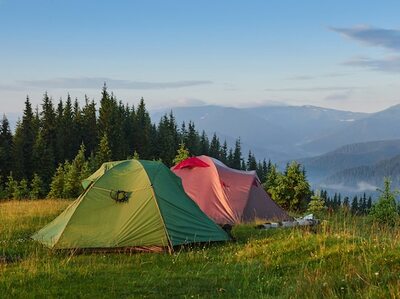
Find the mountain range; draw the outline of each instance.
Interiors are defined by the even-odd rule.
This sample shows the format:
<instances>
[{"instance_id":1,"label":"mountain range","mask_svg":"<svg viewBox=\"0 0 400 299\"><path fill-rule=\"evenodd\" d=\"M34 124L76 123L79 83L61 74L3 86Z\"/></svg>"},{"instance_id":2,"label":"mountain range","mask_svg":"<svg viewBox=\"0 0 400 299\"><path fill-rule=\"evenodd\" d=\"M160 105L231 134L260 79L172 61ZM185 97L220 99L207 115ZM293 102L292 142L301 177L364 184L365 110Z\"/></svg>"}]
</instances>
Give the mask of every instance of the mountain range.
<instances>
[{"instance_id":1,"label":"mountain range","mask_svg":"<svg viewBox=\"0 0 400 299\"><path fill-rule=\"evenodd\" d=\"M269 158L275 161L305 157L323 153L321 150L313 150L303 146L313 141L318 140L348 126L352 123L368 116L369 114L329 109L312 106L267 106L248 108L237 108L208 105L210 106L186 107L177 107L172 109L178 123L193 121L199 130L204 130L210 135L215 132L222 140L226 139L229 145L233 145L236 138L240 137L244 152L250 150L260 158ZM152 119L156 121L164 114L170 110L152 110Z\"/></svg>"},{"instance_id":2,"label":"mountain range","mask_svg":"<svg viewBox=\"0 0 400 299\"><path fill-rule=\"evenodd\" d=\"M204 130L209 134L217 133L220 138L226 139L229 144L240 136L245 151L251 149L260 158L270 158L275 161L310 157L322 154L348 144L381 140L388 140L400 138L400 104L376 113L363 113L337 110L311 106L267 106L248 108L235 108L209 105L211 106L185 107L177 107L172 109L176 118L179 123L190 120L194 122L199 130ZM170 110L152 110L152 118L156 121L165 113Z\"/></svg>"},{"instance_id":3,"label":"mountain range","mask_svg":"<svg viewBox=\"0 0 400 299\"><path fill-rule=\"evenodd\" d=\"M308 177L314 188L325 189L334 192L338 191L343 193L350 194L358 193L362 192L375 193L377 188L382 186L384 177L391 177L394 187L400 187L400 139L393 140L377 141L346 145L325 154L310 158L301 159L297 160L304 166L307 171Z\"/></svg>"},{"instance_id":4,"label":"mountain range","mask_svg":"<svg viewBox=\"0 0 400 299\"><path fill-rule=\"evenodd\" d=\"M344 169L326 178L320 186L325 189L336 190L349 193L368 191L373 192L378 188L383 186L383 178L388 177L392 182L392 188L400 188L400 155L391 158L382 160L370 165L366 165Z\"/></svg>"},{"instance_id":5,"label":"mountain range","mask_svg":"<svg viewBox=\"0 0 400 299\"><path fill-rule=\"evenodd\" d=\"M400 104L375 113L364 113L338 110L312 106L290 106L280 105L243 108L228 107L213 105L204 105L150 110L151 119L156 123L165 114L172 110L178 123L193 121L199 131L203 130L211 137L215 132L219 137L221 141L226 140L229 146L233 146L237 137L241 139L243 157L250 150L256 155L257 159L269 159L281 166L292 160L296 160L304 165L313 187L342 191L358 191L375 189L383 179L384 175L390 175L397 179L399 168L396 166L400 159L400 125ZM18 114L6 114L14 128Z\"/></svg>"},{"instance_id":6,"label":"mountain range","mask_svg":"<svg viewBox=\"0 0 400 299\"><path fill-rule=\"evenodd\" d=\"M369 165L372 165L381 161L395 156L400 154L400 139L395 140L375 141L361 143L357 143L343 146L337 149L321 155L309 158L297 159L298 162L305 166L311 180L317 182L323 182L325 178L329 177L337 173L346 169Z\"/></svg>"},{"instance_id":7,"label":"mountain range","mask_svg":"<svg viewBox=\"0 0 400 299\"><path fill-rule=\"evenodd\" d=\"M392 170L386 166L397 161L395 157L400 154L400 104L375 113L363 113L337 110L311 106L267 106L248 108L211 106L179 107L172 109L178 123L193 121L198 130L204 130L210 135L215 132L222 140L226 139L231 146L237 137L241 138L244 157L249 149L260 159L269 159L281 166L292 160L297 160L305 166L309 178L314 188L325 188L333 191L354 192L372 191L382 184L383 176L390 175L396 178L400 170L394 166ZM163 109L150 112L155 122L165 113L171 111Z\"/></svg>"}]
</instances>

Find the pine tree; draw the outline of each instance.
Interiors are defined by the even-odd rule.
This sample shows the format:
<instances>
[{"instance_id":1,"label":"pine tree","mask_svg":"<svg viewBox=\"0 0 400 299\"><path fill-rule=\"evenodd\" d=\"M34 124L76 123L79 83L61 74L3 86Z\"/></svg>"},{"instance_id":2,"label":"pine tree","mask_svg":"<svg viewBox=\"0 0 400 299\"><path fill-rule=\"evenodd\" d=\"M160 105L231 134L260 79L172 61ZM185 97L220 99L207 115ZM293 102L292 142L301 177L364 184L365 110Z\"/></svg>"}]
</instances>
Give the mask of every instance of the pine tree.
<instances>
[{"instance_id":1,"label":"pine tree","mask_svg":"<svg viewBox=\"0 0 400 299\"><path fill-rule=\"evenodd\" d=\"M244 160L245 159L241 159L241 163L240 170L246 171L246 164Z\"/></svg>"},{"instance_id":2,"label":"pine tree","mask_svg":"<svg viewBox=\"0 0 400 299\"><path fill-rule=\"evenodd\" d=\"M368 198L367 205L367 210L369 214L370 209L371 211L372 203L372 198L370 195Z\"/></svg>"},{"instance_id":3,"label":"pine tree","mask_svg":"<svg viewBox=\"0 0 400 299\"><path fill-rule=\"evenodd\" d=\"M262 183L265 181L265 174L263 170L263 164L259 161L257 164L256 172L258 177Z\"/></svg>"},{"instance_id":4,"label":"pine tree","mask_svg":"<svg viewBox=\"0 0 400 299\"><path fill-rule=\"evenodd\" d=\"M18 188L18 183L13 177L11 172L10 174L7 178L7 181L5 187L5 197L9 199L13 198L14 195Z\"/></svg>"},{"instance_id":5,"label":"pine tree","mask_svg":"<svg viewBox=\"0 0 400 299\"><path fill-rule=\"evenodd\" d=\"M77 148L76 144L80 137L79 134L78 124L75 123L75 118L74 114L79 112L74 112L70 95L69 93L64 107L60 107L56 110L62 109L60 115L60 112L57 113L57 151L56 164L61 163L65 160L69 160L73 159L74 155L76 154Z\"/></svg>"},{"instance_id":6,"label":"pine tree","mask_svg":"<svg viewBox=\"0 0 400 299\"><path fill-rule=\"evenodd\" d=\"M120 113L123 117L122 118L123 145L122 154L124 158L130 156L133 150L134 146L134 118L132 118L132 112L128 104L124 106L123 106L121 101L120 108Z\"/></svg>"},{"instance_id":7,"label":"pine tree","mask_svg":"<svg viewBox=\"0 0 400 299\"><path fill-rule=\"evenodd\" d=\"M44 196L43 183L39 175L35 173L34 172L33 178L31 182L31 184L29 198L34 199L38 199L43 197Z\"/></svg>"},{"instance_id":8,"label":"pine tree","mask_svg":"<svg viewBox=\"0 0 400 299\"><path fill-rule=\"evenodd\" d=\"M64 114L64 105L62 100L61 98L57 106L56 115L56 128L57 132L56 137L57 138L56 143L57 156L56 159L57 162L64 161L66 156L65 151L66 153L64 141L66 128L64 125L63 112ZM71 126L69 126L67 130L71 130Z\"/></svg>"},{"instance_id":9,"label":"pine tree","mask_svg":"<svg viewBox=\"0 0 400 299\"><path fill-rule=\"evenodd\" d=\"M220 154L221 150L219 138L217 137L216 133L214 133L210 144L209 151L209 156L213 157L214 158L219 160L220 158Z\"/></svg>"},{"instance_id":10,"label":"pine tree","mask_svg":"<svg viewBox=\"0 0 400 299\"><path fill-rule=\"evenodd\" d=\"M40 131L45 144L48 150L52 152L54 157L57 158L56 145L57 136L56 125L56 116L53 104L52 99L48 97L47 93L45 93L43 100L42 106Z\"/></svg>"},{"instance_id":11,"label":"pine tree","mask_svg":"<svg viewBox=\"0 0 400 299\"><path fill-rule=\"evenodd\" d=\"M343 200L343 211L347 214L350 210L350 206L349 197L347 196L345 196Z\"/></svg>"},{"instance_id":12,"label":"pine tree","mask_svg":"<svg viewBox=\"0 0 400 299\"><path fill-rule=\"evenodd\" d=\"M89 102L87 96L85 96L85 105L82 110L81 117L81 124L82 128L81 131L82 137L82 141L85 145L89 154L94 153L99 142L98 132L97 128L96 109L96 105L94 101ZM133 143L133 138L131 138L131 139ZM76 118L75 121L76 123Z\"/></svg>"},{"instance_id":13,"label":"pine tree","mask_svg":"<svg viewBox=\"0 0 400 299\"><path fill-rule=\"evenodd\" d=\"M145 105L143 97L140 101L135 114L136 118L135 123L135 128L136 128L134 136L135 144L134 150L136 150L143 159L150 159L152 155L151 152L150 145L151 135L150 137L151 129L151 120L148 112Z\"/></svg>"},{"instance_id":14,"label":"pine tree","mask_svg":"<svg viewBox=\"0 0 400 299\"><path fill-rule=\"evenodd\" d=\"M68 168L69 167L69 163L67 160L64 164L64 165L60 164L57 169L52 179L50 187L50 191L47 196L47 198L54 199L64 198L64 168Z\"/></svg>"},{"instance_id":15,"label":"pine tree","mask_svg":"<svg viewBox=\"0 0 400 299\"><path fill-rule=\"evenodd\" d=\"M14 163L13 170L13 174L16 179L21 179L24 177L31 180L34 170L34 163L32 155L35 139L37 132L35 132L34 117L30 101L28 97L25 102L25 107L23 115L22 121L17 124L16 132L15 133L13 142L14 146L13 151L13 159Z\"/></svg>"},{"instance_id":16,"label":"pine tree","mask_svg":"<svg viewBox=\"0 0 400 299\"><path fill-rule=\"evenodd\" d=\"M72 162L66 170L64 166L64 178L63 195L68 198L74 198L78 196L83 190L81 184L81 180L89 176L88 170L89 170L88 162L85 159L85 146L82 144L78 153Z\"/></svg>"},{"instance_id":17,"label":"pine tree","mask_svg":"<svg viewBox=\"0 0 400 299\"><path fill-rule=\"evenodd\" d=\"M186 126L185 121L183 121L180 129L180 135L181 143L185 143L186 145L187 141L188 133L186 129Z\"/></svg>"},{"instance_id":18,"label":"pine tree","mask_svg":"<svg viewBox=\"0 0 400 299\"><path fill-rule=\"evenodd\" d=\"M266 178L268 174L269 169L269 165L271 165L271 161L269 160L267 165L266 159L264 157L262 164L262 182L265 182Z\"/></svg>"},{"instance_id":19,"label":"pine tree","mask_svg":"<svg viewBox=\"0 0 400 299\"><path fill-rule=\"evenodd\" d=\"M70 151L71 149L70 155L71 155L69 159L72 159L76 154L79 150L80 146L83 142L83 130L85 130L85 128L83 125L83 120L81 108L80 108L78 99L76 98L74 102L72 118L72 130L71 130L73 133L71 137L71 144Z\"/></svg>"},{"instance_id":20,"label":"pine tree","mask_svg":"<svg viewBox=\"0 0 400 299\"><path fill-rule=\"evenodd\" d=\"M396 205L396 198L400 191L391 191L391 182L389 178L385 178L384 183L384 190L377 190L381 193L376 204L372 206L369 215L370 219L377 223L392 226L398 224L399 216Z\"/></svg>"},{"instance_id":21,"label":"pine tree","mask_svg":"<svg viewBox=\"0 0 400 299\"><path fill-rule=\"evenodd\" d=\"M40 128L36 140L33 151L35 170L42 179L44 183L45 190L47 191L56 167L56 159L58 155L57 148L57 130L56 115L52 101L45 92L42 104L42 110L40 114Z\"/></svg>"},{"instance_id":22,"label":"pine tree","mask_svg":"<svg viewBox=\"0 0 400 299\"><path fill-rule=\"evenodd\" d=\"M187 139L187 143L186 144L189 151L191 155L196 156L201 154L200 143L200 137L198 133L195 128L195 124L194 123L190 121L188 125Z\"/></svg>"},{"instance_id":23,"label":"pine tree","mask_svg":"<svg viewBox=\"0 0 400 299\"><path fill-rule=\"evenodd\" d=\"M250 150L249 151L248 158L246 168L247 166L247 170L256 170L257 168L257 164L255 156L254 156Z\"/></svg>"},{"instance_id":24,"label":"pine tree","mask_svg":"<svg viewBox=\"0 0 400 299\"><path fill-rule=\"evenodd\" d=\"M242 159L241 144L240 138L236 140L235 145L234 151L233 153L232 168L239 169L243 168L242 167L242 162L241 164Z\"/></svg>"},{"instance_id":25,"label":"pine tree","mask_svg":"<svg viewBox=\"0 0 400 299\"><path fill-rule=\"evenodd\" d=\"M336 191L333 198L333 207L335 211L338 209L338 199Z\"/></svg>"},{"instance_id":26,"label":"pine tree","mask_svg":"<svg viewBox=\"0 0 400 299\"><path fill-rule=\"evenodd\" d=\"M4 114L3 117L0 128L0 177L5 179L9 175L12 170L13 152L12 153L13 147L13 137L10 128L8 120ZM0 187L4 183L2 179L0 179Z\"/></svg>"},{"instance_id":27,"label":"pine tree","mask_svg":"<svg viewBox=\"0 0 400 299\"><path fill-rule=\"evenodd\" d=\"M5 189L2 183L1 185L0 183L0 200L2 199L6 199ZM0 176L0 181L4 182L2 181L4 181L3 177ZM5 186L5 181L4 183Z\"/></svg>"},{"instance_id":28,"label":"pine tree","mask_svg":"<svg viewBox=\"0 0 400 299\"><path fill-rule=\"evenodd\" d=\"M112 153L110 147L109 148L108 138L106 134L104 134L100 141L99 147L97 152L96 155L96 160L97 168L101 166L103 163L108 162L112 160Z\"/></svg>"},{"instance_id":29,"label":"pine tree","mask_svg":"<svg viewBox=\"0 0 400 299\"><path fill-rule=\"evenodd\" d=\"M367 214L368 210L367 205L367 200L365 192L364 193L362 198L361 207L360 209L362 214Z\"/></svg>"},{"instance_id":30,"label":"pine tree","mask_svg":"<svg viewBox=\"0 0 400 299\"><path fill-rule=\"evenodd\" d=\"M16 188L14 188L13 198L16 199L25 199L29 198L29 193L28 182L26 179L22 179L19 184L17 182Z\"/></svg>"},{"instance_id":31,"label":"pine tree","mask_svg":"<svg viewBox=\"0 0 400 299\"><path fill-rule=\"evenodd\" d=\"M107 135L108 139L109 146L111 150L112 158L116 160L124 158L123 146L124 142L122 134L123 134L122 122L123 120L123 115L116 99L113 94L108 93L106 85L104 85L102 92L102 97L100 103L98 124L99 136Z\"/></svg>"},{"instance_id":32,"label":"pine tree","mask_svg":"<svg viewBox=\"0 0 400 299\"><path fill-rule=\"evenodd\" d=\"M274 192L278 184L278 180L281 174L277 171L277 169L276 165L272 165L271 163L271 166L266 178L266 180L264 184L264 189L270 194Z\"/></svg>"},{"instance_id":33,"label":"pine tree","mask_svg":"<svg viewBox=\"0 0 400 299\"><path fill-rule=\"evenodd\" d=\"M313 213L320 217L321 217L321 214L326 208L324 199L322 198L320 193L317 189L317 193L316 191L315 195L311 196L311 199L308 205L307 211L311 213Z\"/></svg>"},{"instance_id":34,"label":"pine tree","mask_svg":"<svg viewBox=\"0 0 400 299\"><path fill-rule=\"evenodd\" d=\"M186 148L184 143L182 142L180 145L180 147L177 152L177 154L174 159L173 162L174 165L176 165L190 157L188 149Z\"/></svg>"},{"instance_id":35,"label":"pine tree","mask_svg":"<svg viewBox=\"0 0 400 299\"><path fill-rule=\"evenodd\" d=\"M227 164L228 160L228 148L226 140L224 140L223 146L221 148L219 156L220 156L220 161L224 163L225 164Z\"/></svg>"},{"instance_id":36,"label":"pine tree","mask_svg":"<svg viewBox=\"0 0 400 299\"><path fill-rule=\"evenodd\" d=\"M62 197L69 198L73 198L75 197L80 193L76 190L79 190L79 173L77 168L71 163L72 164L65 165L64 168L64 181Z\"/></svg>"},{"instance_id":37,"label":"pine tree","mask_svg":"<svg viewBox=\"0 0 400 299\"><path fill-rule=\"evenodd\" d=\"M227 159L227 163L226 165L232 168L233 166L233 149L231 148L230 147Z\"/></svg>"},{"instance_id":38,"label":"pine tree","mask_svg":"<svg viewBox=\"0 0 400 299\"><path fill-rule=\"evenodd\" d=\"M149 152L149 158L147 159L151 159L155 160L159 158L160 156L160 150L158 140L158 133L156 124L152 124L150 127L149 140L150 147Z\"/></svg>"},{"instance_id":39,"label":"pine tree","mask_svg":"<svg viewBox=\"0 0 400 299\"><path fill-rule=\"evenodd\" d=\"M287 166L283 175L278 175L272 187L269 187L268 190L272 197L278 204L287 209L294 211L299 211L305 208L305 206L311 193L310 187L308 182L300 166L297 162L293 162ZM268 185L269 183L267 178Z\"/></svg>"},{"instance_id":40,"label":"pine tree","mask_svg":"<svg viewBox=\"0 0 400 299\"><path fill-rule=\"evenodd\" d=\"M138 160L140 159L140 157L137 151L134 151L133 159Z\"/></svg>"},{"instance_id":41,"label":"pine tree","mask_svg":"<svg viewBox=\"0 0 400 299\"><path fill-rule=\"evenodd\" d=\"M114 130L113 135L109 135L109 137L115 144L115 156L112 158L115 160L127 159L126 158L129 154L128 145L128 141L126 137L126 131L124 126L126 125L126 121L127 117L125 107L122 101L118 101L112 92L112 98L116 104L116 121Z\"/></svg>"},{"instance_id":42,"label":"pine tree","mask_svg":"<svg viewBox=\"0 0 400 299\"><path fill-rule=\"evenodd\" d=\"M98 169L97 159L94 152L91 152L89 157L88 160L88 171L90 174L94 172Z\"/></svg>"},{"instance_id":43,"label":"pine tree","mask_svg":"<svg viewBox=\"0 0 400 299\"><path fill-rule=\"evenodd\" d=\"M209 155L209 147L210 147L208 138L204 130L203 129L200 139L200 153L198 154L205 155Z\"/></svg>"},{"instance_id":44,"label":"pine tree","mask_svg":"<svg viewBox=\"0 0 400 299\"><path fill-rule=\"evenodd\" d=\"M358 214L359 210L358 200L357 196L354 196L351 204L351 211L353 215L354 215Z\"/></svg>"},{"instance_id":45,"label":"pine tree","mask_svg":"<svg viewBox=\"0 0 400 299\"><path fill-rule=\"evenodd\" d=\"M43 181L43 185L45 192L48 192L50 183L55 170L55 158L54 153L50 146L48 147L45 139L43 136L43 131L41 130L38 134L34 148L33 153L35 169L37 174L41 177Z\"/></svg>"},{"instance_id":46,"label":"pine tree","mask_svg":"<svg viewBox=\"0 0 400 299\"><path fill-rule=\"evenodd\" d=\"M162 160L167 166L172 166L173 160L175 156L177 150L178 142L179 138L177 134L177 129L176 125L175 120L172 114L168 115L170 116L164 115L160 121L158 127L158 142L159 156Z\"/></svg>"}]
</instances>

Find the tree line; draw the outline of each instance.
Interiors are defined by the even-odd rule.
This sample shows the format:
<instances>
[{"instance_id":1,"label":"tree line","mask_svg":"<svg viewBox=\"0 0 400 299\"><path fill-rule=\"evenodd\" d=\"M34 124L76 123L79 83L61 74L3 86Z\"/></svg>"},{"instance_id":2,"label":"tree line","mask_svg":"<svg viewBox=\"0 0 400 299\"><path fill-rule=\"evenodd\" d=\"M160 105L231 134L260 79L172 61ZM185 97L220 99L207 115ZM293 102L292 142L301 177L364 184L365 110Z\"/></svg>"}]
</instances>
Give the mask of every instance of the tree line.
<instances>
[{"instance_id":1,"label":"tree line","mask_svg":"<svg viewBox=\"0 0 400 299\"><path fill-rule=\"evenodd\" d=\"M210 138L204 131L199 132L193 122L183 123L178 127L176 120L172 112L162 116L158 123L152 122L143 97L137 107L125 104L108 91L105 84L102 90L98 109L94 100L85 99L83 107L80 106L78 99L72 100L68 94L65 101L60 99L56 105L46 92L40 106L33 109L29 97L26 98L22 119L17 122L15 133L11 131L7 117L4 114L0 127L0 198L10 198L75 197L80 191L80 180L96 170L103 162L133 158L152 160L160 160L168 166L172 166L178 150L182 144L192 156L204 154L220 160L229 167L245 170L256 170L261 180L265 180L271 161L257 161L251 150L246 159L242 156L241 141L237 139L233 148L229 148L225 139L222 143L215 133Z\"/></svg>"},{"instance_id":2,"label":"tree line","mask_svg":"<svg viewBox=\"0 0 400 299\"><path fill-rule=\"evenodd\" d=\"M60 99L55 107L52 97L45 93L40 107L33 109L29 97L26 98L22 119L17 122L14 134L5 115L0 126L0 198L30 199L45 198L75 198L82 192L81 181L99 168L102 163L113 160L136 159L159 160L170 167L188 156L207 155L217 159L232 168L243 170L255 170L265 189L277 203L287 210L305 211L313 193L307 180L305 168L296 162L288 163L281 173L270 160L259 161L251 151L243 158L240 137L236 141L234 147L228 147L226 140L221 142L215 132L210 139L204 131L199 132L192 121L178 125L172 111L162 116L158 123L153 122L142 97L137 106L131 106L120 101L104 86L101 92L101 98L98 109L96 103L86 97L82 108L77 98L73 101L68 94L65 101ZM342 206L339 194L339 205L334 198L332 204L325 191L326 206Z\"/></svg>"},{"instance_id":3,"label":"tree line","mask_svg":"<svg viewBox=\"0 0 400 299\"><path fill-rule=\"evenodd\" d=\"M329 196L326 190L322 190L320 193L321 198L324 200L326 208L330 211L336 211L343 210L347 212L351 212L354 215L367 215L372 207L372 197L370 196L367 197L366 193L364 191L363 195L354 195L351 199L347 196L342 198L341 194L335 192L333 196Z\"/></svg>"}]
</instances>

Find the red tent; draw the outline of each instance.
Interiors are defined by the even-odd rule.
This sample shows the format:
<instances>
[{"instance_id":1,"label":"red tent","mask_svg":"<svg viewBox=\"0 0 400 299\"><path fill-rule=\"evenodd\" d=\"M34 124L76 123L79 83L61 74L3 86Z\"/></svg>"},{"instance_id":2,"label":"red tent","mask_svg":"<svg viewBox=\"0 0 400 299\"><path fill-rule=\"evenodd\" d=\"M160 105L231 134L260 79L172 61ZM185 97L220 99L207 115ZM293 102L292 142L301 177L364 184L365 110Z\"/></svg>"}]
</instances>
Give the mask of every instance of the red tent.
<instances>
[{"instance_id":1,"label":"red tent","mask_svg":"<svg viewBox=\"0 0 400 299\"><path fill-rule=\"evenodd\" d=\"M185 191L199 206L204 212L218 224L233 224L241 222L249 222L256 219L269 220L290 220L291 218L282 208L277 205L263 189L257 176L255 171L242 171L233 169L228 167L221 162L213 158L204 155L188 158L170 169L181 178Z\"/></svg>"}]
</instances>

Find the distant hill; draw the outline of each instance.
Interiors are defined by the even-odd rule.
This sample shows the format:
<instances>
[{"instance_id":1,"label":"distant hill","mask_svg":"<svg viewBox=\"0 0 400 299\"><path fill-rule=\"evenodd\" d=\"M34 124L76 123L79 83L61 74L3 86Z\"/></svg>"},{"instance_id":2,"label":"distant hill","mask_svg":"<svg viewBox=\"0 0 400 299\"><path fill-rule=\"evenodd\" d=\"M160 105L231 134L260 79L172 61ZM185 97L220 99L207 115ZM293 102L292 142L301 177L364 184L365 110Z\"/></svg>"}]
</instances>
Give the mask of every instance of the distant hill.
<instances>
[{"instance_id":1,"label":"distant hill","mask_svg":"<svg viewBox=\"0 0 400 299\"><path fill-rule=\"evenodd\" d=\"M400 154L400 139L395 140L377 141L351 144L343 146L333 151L331 151L325 154L310 158L298 159L299 162L305 166L308 176L312 182L321 182L327 177L345 169L363 166L368 166L378 162L378 161L390 158Z\"/></svg>"},{"instance_id":2,"label":"distant hill","mask_svg":"<svg viewBox=\"0 0 400 299\"><path fill-rule=\"evenodd\" d=\"M321 186L324 186L328 188L333 188L337 190L350 191L358 190L363 191L373 191L378 187L382 187L384 177L390 177L395 188L400 188L400 154L392 158L380 161L372 165L349 168L338 172L330 176L322 182Z\"/></svg>"},{"instance_id":3,"label":"distant hill","mask_svg":"<svg viewBox=\"0 0 400 299\"><path fill-rule=\"evenodd\" d=\"M362 113L323 108L315 106L306 105L304 106L269 106L249 108L244 109L273 123L278 124L291 134L289 137L294 141L296 145L306 143L317 138L320 138L339 129L348 127L353 122L368 116L366 113Z\"/></svg>"},{"instance_id":4,"label":"distant hill","mask_svg":"<svg viewBox=\"0 0 400 299\"><path fill-rule=\"evenodd\" d=\"M307 152L313 151L316 152L326 152L333 149L347 144L359 142L364 142L376 140L383 140L396 139L400 138L400 105L396 105L384 110L354 121L348 126L344 128L339 128L331 133L302 145L303 150Z\"/></svg>"},{"instance_id":5,"label":"distant hill","mask_svg":"<svg viewBox=\"0 0 400 299\"><path fill-rule=\"evenodd\" d=\"M207 105L195 107L177 107L172 109L178 123L193 121L199 130L204 130L210 135L215 132L233 146L235 138L240 137L242 142L244 156L250 148L259 159L268 158L277 161L296 158L301 156L306 157L323 153L308 149L304 150L301 145L322 137L347 127L353 122L369 116L369 114L343 111L312 106L267 106L248 108L237 108ZM168 113L171 109L151 111L152 120L158 121L164 113Z\"/></svg>"}]
</instances>

